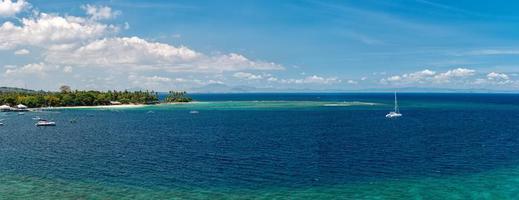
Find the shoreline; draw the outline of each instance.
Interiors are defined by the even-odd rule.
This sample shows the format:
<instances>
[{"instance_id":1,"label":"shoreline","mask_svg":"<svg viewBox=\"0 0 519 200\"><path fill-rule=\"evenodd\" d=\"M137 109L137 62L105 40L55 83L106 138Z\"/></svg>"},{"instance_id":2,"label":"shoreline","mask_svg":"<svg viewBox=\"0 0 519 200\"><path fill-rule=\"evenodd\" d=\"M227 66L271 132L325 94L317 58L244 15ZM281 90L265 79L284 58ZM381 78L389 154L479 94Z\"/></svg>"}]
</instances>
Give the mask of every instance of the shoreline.
<instances>
[{"instance_id":1,"label":"shoreline","mask_svg":"<svg viewBox=\"0 0 519 200\"><path fill-rule=\"evenodd\" d=\"M168 102L168 103L148 104L132 104L112 105L105 105L85 106L69 106L51 107L31 108L28 110L45 110L64 109L90 109L107 108L105 109L112 108L139 108L151 106L169 105L173 104L174 105L185 104L194 103L192 102Z\"/></svg>"},{"instance_id":2,"label":"shoreline","mask_svg":"<svg viewBox=\"0 0 519 200\"><path fill-rule=\"evenodd\" d=\"M158 107L172 105L195 105L215 103L221 103L225 104L234 103L239 103L236 106L240 107L240 103L251 104L255 104L259 106L265 106L269 107L269 105L274 107L295 104L291 106L304 106L302 107L310 106L333 107L340 107L363 106L377 106L384 105L383 103L373 102L349 101L302 101L280 100L253 100L251 101L247 100L241 101L243 100L229 100L227 101L203 101L181 102L172 102L153 104L133 104L111 105L80 106L71 106L49 107L30 108L24 111L17 111L20 112L37 112L49 110L62 110L85 109L101 109L99 110L108 109L133 109L149 107ZM14 110L9 112L15 112Z\"/></svg>"},{"instance_id":3,"label":"shoreline","mask_svg":"<svg viewBox=\"0 0 519 200\"><path fill-rule=\"evenodd\" d=\"M121 105L105 105L87 106L70 106L54 107L50 107L34 108L29 109L31 110L46 110L65 109L84 109L103 108L138 108L147 106L151 106L152 105L140 104L125 104ZM159 105L157 104L152 104L155 105Z\"/></svg>"}]
</instances>

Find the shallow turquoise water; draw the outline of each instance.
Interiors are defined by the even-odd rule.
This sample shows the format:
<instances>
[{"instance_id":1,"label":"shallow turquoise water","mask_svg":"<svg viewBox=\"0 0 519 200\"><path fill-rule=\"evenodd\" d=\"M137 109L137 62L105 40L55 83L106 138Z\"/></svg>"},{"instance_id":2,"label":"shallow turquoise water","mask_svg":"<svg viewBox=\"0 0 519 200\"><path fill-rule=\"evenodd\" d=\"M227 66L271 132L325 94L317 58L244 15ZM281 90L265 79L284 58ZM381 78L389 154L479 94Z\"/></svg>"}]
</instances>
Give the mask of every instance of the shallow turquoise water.
<instances>
[{"instance_id":1,"label":"shallow turquoise water","mask_svg":"<svg viewBox=\"0 0 519 200\"><path fill-rule=\"evenodd\" d=\"M280 95L251 95L200 95L197 103L151 106L128 109L63 109L22 115L0 113L6 125L0 128L0 199L518 199L519 177L519 119L518 95L444 94L433 95L421 94L401 94L403 118L390 121L383 116L391 109L392 94L290 94ZM32 119L35 115L58 122L56 127L36 128ZM189 114L190 110L198 110L200 114Z\"/></svg>"},{"instance_id":2,"label":"shallow turquoise water","mask_svg":"<svg viewBox=\"0 0 519 200\"><path fill-rule=\"evenodd\" d=\"M266 188L258 190L249 190L241 189L227 190L223 188L202 189L198 188L145 188L125 185L103 184L92 182L82 182L44 179L36 177L16 176L0 176L0 191L2 199L128 199L439 199L519 199L519 169L504 169L486 173L445 178L427 178L371 182L320 187L292 188Z\"/></svg>"}]
</instances>

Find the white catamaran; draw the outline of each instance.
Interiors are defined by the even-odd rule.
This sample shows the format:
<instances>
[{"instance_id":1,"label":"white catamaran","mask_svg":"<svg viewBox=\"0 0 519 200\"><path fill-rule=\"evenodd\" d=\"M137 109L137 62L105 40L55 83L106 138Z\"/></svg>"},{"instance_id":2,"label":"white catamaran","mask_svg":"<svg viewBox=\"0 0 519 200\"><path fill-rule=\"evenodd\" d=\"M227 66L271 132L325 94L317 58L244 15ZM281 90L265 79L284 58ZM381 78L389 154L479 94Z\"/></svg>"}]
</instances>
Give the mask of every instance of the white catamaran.
<instances>
[{"instance_id":1,"label":"white catamaran","mask_svg":"<svg viewBox=\"0 0 519 200\"><path fill-rule=\"evenodd\" d=\"M386 118L394 118L401 117L402 115L399 111L398 105L396 91L394 94L394 99L395 97L394 102L395 100L394 104L395 103L394 107L394 111L391 112L386 115Z\"/></svg>"}]
</instances>

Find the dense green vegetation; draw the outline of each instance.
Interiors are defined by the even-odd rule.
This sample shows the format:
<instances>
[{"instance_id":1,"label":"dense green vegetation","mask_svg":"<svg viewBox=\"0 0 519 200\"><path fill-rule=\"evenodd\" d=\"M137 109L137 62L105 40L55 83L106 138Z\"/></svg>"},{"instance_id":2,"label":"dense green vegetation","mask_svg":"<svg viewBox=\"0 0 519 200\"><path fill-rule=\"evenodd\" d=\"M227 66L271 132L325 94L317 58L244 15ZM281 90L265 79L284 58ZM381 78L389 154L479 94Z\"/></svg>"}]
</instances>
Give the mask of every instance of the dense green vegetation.
<instances>
[{"instance_id":1,"label":"dense green vegetation","mask_svg":"<svg viewBox=\"0 0 519 200\"><path fill-rule=\"evenodd\" d=\"M50 106L54 107L61 106L85 106L106 105L110 105L112 101L117 101L123 104L149 104L158 103L158 97L155 92L141 91L134 92L122 91L109 91L105 92L95 91L73 91L69 92L33 92L29 93L25 92L0 92L0 104L14 105L23 104L31 108L38 107L46 107Z\"/></svg>"},{"instance_id":2,"label":"dense green vegetation","mask_svg":"<svg viewBox=\"0 0 519 200\"><path fill-rule=\"evenodd\" d=\"M125 91L77 91L79 90L73 91L67 86L60 87L60 92L53 92L35 91L19 89L0 90L0 105L7 105L14 106L19 104L23 104L31 108L41 107L76 106L85 106L110 105L114 102L118 102L122 104L154 104L159 103L158 93L151 91L137 91L133 92ZM186 92L170 92L165 101L168 102L188 102L193 100L186 95Z\"/></svg>"},{"instance_id":3,"label":"dense green vegetation","mask_svg":"<svg viewBox=\"0 0 519 200\"><path fill-rule=\"evenodd\" d=\"M188 102L192 101L192 98L186 95L188 94L184 91L185 92L170 91L168 95L165 100L167 102L173 103L174 102Z\"/></svg>"}]
</instances>

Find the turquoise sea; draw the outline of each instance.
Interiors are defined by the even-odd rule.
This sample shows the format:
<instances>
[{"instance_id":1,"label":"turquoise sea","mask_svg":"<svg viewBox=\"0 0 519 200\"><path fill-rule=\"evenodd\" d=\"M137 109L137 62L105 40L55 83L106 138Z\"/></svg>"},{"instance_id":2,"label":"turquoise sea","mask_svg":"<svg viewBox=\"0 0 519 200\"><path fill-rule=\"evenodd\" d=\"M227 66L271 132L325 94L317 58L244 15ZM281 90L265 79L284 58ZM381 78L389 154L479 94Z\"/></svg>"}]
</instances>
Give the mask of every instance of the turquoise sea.
<instances>
[{"instance_id":1,"label":"turquoise sea","mask_svg":"<svg viewBox=\"0 0 519 200\"><path fill-rule=\"evenodd\" d=\"M431 94L409 93L399 94L399 101L403 118L386 120L385 115L393 108L393 94L377 93L339 94L313 94L194 94L194 103L147 106L135 108L58 109L19 115L15 113L0 113L0 118L5 125L0 127L0 199L519 199L519 94ZM55 121L57 127L34 127L35 116Z\"/></svg>"}]
</instances>

